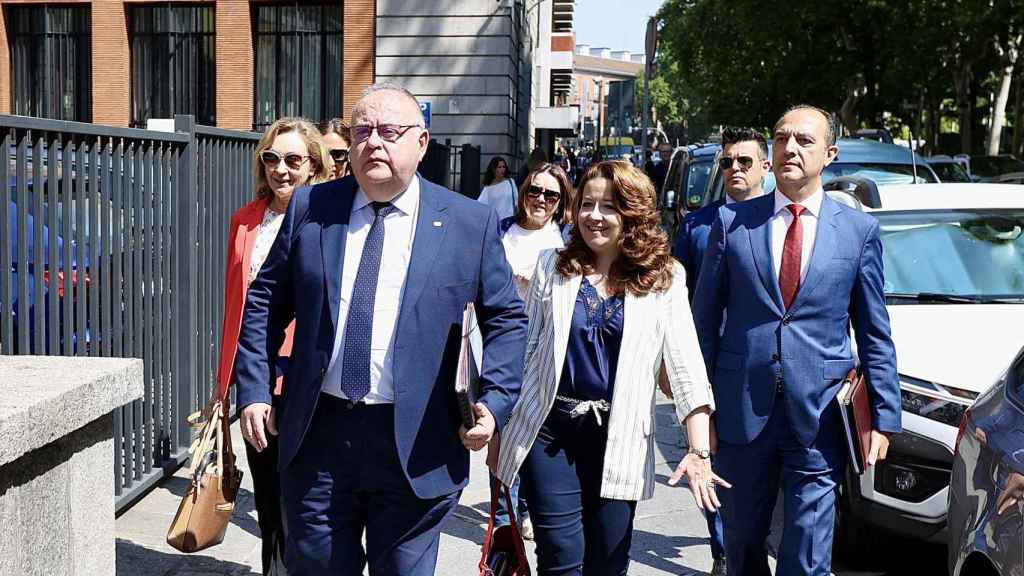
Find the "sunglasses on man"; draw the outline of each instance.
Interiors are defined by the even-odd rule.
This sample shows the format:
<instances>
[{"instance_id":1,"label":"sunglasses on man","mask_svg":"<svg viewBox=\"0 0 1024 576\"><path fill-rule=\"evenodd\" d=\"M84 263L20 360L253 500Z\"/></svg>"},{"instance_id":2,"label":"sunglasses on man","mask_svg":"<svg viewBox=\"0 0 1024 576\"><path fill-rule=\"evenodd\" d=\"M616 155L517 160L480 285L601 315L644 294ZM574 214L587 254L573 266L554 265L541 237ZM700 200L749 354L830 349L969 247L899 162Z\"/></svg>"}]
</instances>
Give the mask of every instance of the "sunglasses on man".
<instances>
[{"instance_id":1,"label":"sunglasses on man","mask_svg":"<svg viewBox=\"0 0 1024 576\"><path fill-rule=\"evenodd\" d=\"M750 170L754 163L754 158L749 156L740 156L734 159L730 157L721 157L718 162L719 168L723 170L729 169L733 166L734 160L739 168L745 171Z\"/></svg>"},{"instance_id":2,"label":"sunglasses on man","mask_svg":"<svg viewBox=\"0 0 1024 576\"><path fill-rule=\"evenodd\" d=\"M263 165L270 169L274 169L283 161L288 168L294 170L298 170L305 162L309 160L309 156L296 153L289 153L283 154L271 149L266 149L260 155L260 159Z\"/></svg>"},{"instance_id":3,"label":"sunglasses on man","mask_svg":"<svg viewBox=\"0 0 1024 576\"><path fill-rule=\"evenodd\" d=\"M411 128L420 126L417 124L409 125L387 124L379 124L375 126L369 125L358 125L350 127L350 133L354 143L362 143L370 138L375 129L379 137L385 142L394 143L399 139Z\"/></svg>"},{"instance_id":4,"label":"sunglasses on man","mask_svg":"<svg viewBox=\"0 0 1024 576\"><path fill-rule=\"evenodd\" d=\"M537 199L543 196L546 202L557 202L561 197L561 193L558 191L552 191L536 185L531 185L527 191L527 196L533 199Z\"/></svg>"},{"instance_id":5,"label":"sunglasses on man","mask_svg":"<svg viewBox=\"0 0 1024 576\"><path fill-rule=\"evenodd\" d=\"M330 149L329 153L332 159L336 162L344 162L348 160L349 156L349 149L336 148L334 149Z\"/></svg>"}]
</instances>

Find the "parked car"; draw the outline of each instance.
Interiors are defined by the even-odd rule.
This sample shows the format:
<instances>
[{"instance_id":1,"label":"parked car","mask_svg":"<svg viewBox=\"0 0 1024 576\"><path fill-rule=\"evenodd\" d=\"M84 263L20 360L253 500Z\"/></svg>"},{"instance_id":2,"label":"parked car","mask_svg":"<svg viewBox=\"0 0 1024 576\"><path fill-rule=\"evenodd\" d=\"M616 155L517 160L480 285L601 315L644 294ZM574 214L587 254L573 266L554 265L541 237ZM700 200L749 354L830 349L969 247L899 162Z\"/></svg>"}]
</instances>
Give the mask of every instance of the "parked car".
<instances>
[{"instance_id":1,"label":"parked car","mask_svg":"<svg viewBox=\"0 0 1024 576\"><path fill-rule=\"evenodd\" d=\"M715 159L721 148L720 144L692 144L676 148L672 155L663 187L659 192L659 205L662 210L662 222L672 233L687 211L702 206Z\"/></svg>"},{"instance_id":2,"label":"parked car","mask_svg":"<svg viewBox=\"0 0 1024 576\"><path fill-rule=\"evenodd\" d=\"M857 182L852 202L879 220L884 263L884 287L896 350L902 401L903 432L891 436L888 458L856 478L849 469L841 489L836 539L837 555L852 559L864 558L874 539L889 532L928 541L945 542L949 485L957 434L963 414L978 395L993 386L1024 342L1024 231L1024 186L992 184L940 184L877 186L867 178L841 178L827 185L827 189L851 189L846 185Z\"/></svg>"},{"instance_id":3,"label":"parked car","mask_svg":"<svg viewBox=\"0 0 1024 576\"><path fill-rule=\"evenodd\" d=\"M948 563L950 576L1013 576L1024 574L1024 445L1024 350L1022 350L996 385L981 395L964 414L957 437L949 496L949 519Z\"/></svg>"},{"instance_id":4,"label":"parked car","mask_svg":"<svg viewBox=\"0 0 1024 576\"><path fill-rule=\"evenodd\" d=\"M885 185L915 183L936 183L940 181L923 157L904 147L869 140L849 139L838 140L839 156L823 171L823 184L835 178L844 176L868 178L879 185ZM702 205L709 204L721 198L724 192L721 172L717 168L717 163L712 162L714 167L709 183L709 189L703 200ZM774 176L770 174L765 180L764 189L766 193L774 191L775 187ZM773 146L769 142L769 157Z\"/></svg>"},{"instance_id":5,"label":"parked car","mask_svg":"<svg viewBox=\"0 0 1024 576\"><path fill-rule=\"evenodd\" d=\"M947 155L935 155L926 159L929 165L936 174L940 182L973 182L965 167L963 163Z\"/></svg>"},{"instance_id":6,"label":"parked car","mask_svg":"<svg viewBox=\"0 0 1024 576\"><path fill-rule=\"evenodd\" d=\"M975 177L981 181L997 181L1001 175L1024 172L1024 162L1009 154L993 156L970 156L969 170L972 177Z\"/></svg>"}]
</instances>

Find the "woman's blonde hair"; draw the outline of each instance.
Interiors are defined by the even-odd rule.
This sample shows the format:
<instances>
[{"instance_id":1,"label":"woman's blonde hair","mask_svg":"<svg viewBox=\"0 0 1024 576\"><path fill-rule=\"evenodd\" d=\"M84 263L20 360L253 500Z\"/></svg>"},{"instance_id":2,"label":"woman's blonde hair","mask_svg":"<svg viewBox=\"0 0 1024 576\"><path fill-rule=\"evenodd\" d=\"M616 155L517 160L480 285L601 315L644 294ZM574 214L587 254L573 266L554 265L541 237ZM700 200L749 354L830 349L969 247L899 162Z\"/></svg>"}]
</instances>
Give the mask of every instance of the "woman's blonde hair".
<instances>
[{"instance_id":1,"label":"woman's blonde hair","mask_svg":"<svg viewBox=\"0 0 1024 576\"><path fill-rule=\"evenodd\" d=\"M328 153L320 132L312 122L306 119L297 117L286 117L277 120L267 129L256 146L254 161L255 195L259 199L272 197L273 193L266 178L266 174L260 155L266 150L270 148L278 135L293 132L298 133L306 145L312 168L309 179L305 184L314 184L326 181L330 179L333 166L333 161Z\"/></svg>"}]
</instances>

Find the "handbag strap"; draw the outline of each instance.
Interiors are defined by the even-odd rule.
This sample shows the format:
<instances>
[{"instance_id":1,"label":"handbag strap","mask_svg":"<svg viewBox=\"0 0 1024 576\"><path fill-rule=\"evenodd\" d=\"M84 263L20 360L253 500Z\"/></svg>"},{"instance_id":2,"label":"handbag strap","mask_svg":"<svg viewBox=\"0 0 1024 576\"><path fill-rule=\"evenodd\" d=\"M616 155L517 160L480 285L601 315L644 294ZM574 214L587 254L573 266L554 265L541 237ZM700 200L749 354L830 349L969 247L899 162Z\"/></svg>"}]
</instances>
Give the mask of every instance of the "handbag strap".
<instances>
[{"instance_id":1,"label":"handbag strap","mask_svg":"<svg viewBox=\"0 0 1024 576\"><path fill-rule=\"evenodd\" d=\"M516 535L514 539L517 550L517 561L526 558L526 551L519 524L516 515L515 507L511 497L511 492L499 479L497 491L492 491L491 504L487 530L483 541L481 558L479 568L481 576L488 574L487 561L490 553L495 525L499 493L504 495L510 519L510 523Z\"/></svg>"}]
</instances>

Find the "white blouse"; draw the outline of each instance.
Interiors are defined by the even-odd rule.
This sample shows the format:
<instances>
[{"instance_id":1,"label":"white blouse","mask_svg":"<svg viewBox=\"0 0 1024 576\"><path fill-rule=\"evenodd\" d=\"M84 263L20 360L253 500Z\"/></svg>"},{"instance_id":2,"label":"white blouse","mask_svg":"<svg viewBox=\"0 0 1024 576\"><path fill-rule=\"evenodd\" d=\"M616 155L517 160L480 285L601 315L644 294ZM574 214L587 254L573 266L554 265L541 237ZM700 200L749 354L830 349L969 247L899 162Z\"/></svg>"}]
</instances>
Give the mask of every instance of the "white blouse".
<instances>
[{"instance_id":1,"label":"white blouse","mask_svg":"<svg viewBox=\"0 0 1024 576\"><path fill-rule=\"evenodd\" d=\"M564 244L559 226L553 220L539 230L527 230L516 224L512 224L502 239L507 259L517 280L516 284L520 297L525 299L525 294L529 281L534 275L539 255L545 250L563 248Z\"/></svg>"},{"instance_id":2,"label":"white blouse","mask_svg":"<svg viewBox=\"0 0 1024 576\"><path fill-rule=\"evenodd\" d=\"M258 274L277 236L285 214L276 212L268 206L264 213L264 217L257 231L257 237L253 247L250 259L249 281L252 282Z\"/></svg>"}]
</instances>

